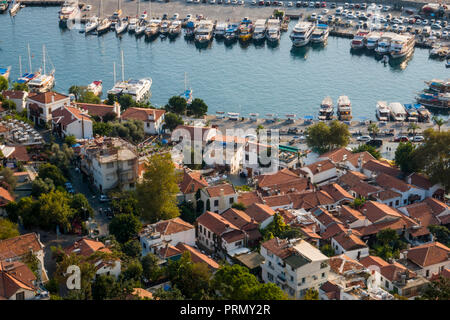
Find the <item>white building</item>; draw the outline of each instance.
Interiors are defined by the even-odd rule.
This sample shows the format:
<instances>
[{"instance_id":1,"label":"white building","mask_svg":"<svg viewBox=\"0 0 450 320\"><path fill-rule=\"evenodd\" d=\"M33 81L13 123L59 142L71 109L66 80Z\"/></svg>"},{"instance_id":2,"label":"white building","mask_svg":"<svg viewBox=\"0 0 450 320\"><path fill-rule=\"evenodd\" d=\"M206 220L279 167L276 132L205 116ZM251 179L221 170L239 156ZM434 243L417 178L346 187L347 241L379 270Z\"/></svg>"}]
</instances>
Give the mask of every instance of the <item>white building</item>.
<instances>
[{"instance_id":1,"label":"white building","mask_svg":"<svg viewBox=\"0 0 450 320\"><path fill-rule=\"evenodd\" d=\"M201 199L205 205L203 212L207 211L211 211L220 214L226 210L232 207L232 204L238 202L238 195L234 188L234 186L230 184L218 184L220 185L211 186L201 189Z\"/></svg>"},{"instance_id":2,"label":"white building","mask_svg":"<svg viewBox=\"0 0 450 320\"><path fill-rule=\"evenodd\" d=\"M35 124L44 125L51 121L53 111L62 107L70 105L70 97L54 92L50 92L28 95L26 107L28 111L28 115L29 119L33 120Z\"/></svg>"},{"instance_id":3,"label":"white building","mask_svg":"<svg viewBox=\"0 0 450 320\"><path fill-rule=\"evenodd\" d=\"M319 287L327 281L330 268L328 262L329 258L322 254L318 249L314 247L306 241L297 239L289 240L274 238L263 243L262 242L260 254L265 258L265 262L261 264L263 281L267 283L271 282L276 284L291 297L296 299L302 298L309 288L319 289Z\"/></svg>"},{"instance_id":4,"label":"white building","mask_svg":"<svg viewBox=\"0 0 450 320\"><path fill-rule=\"evenodd\" d=\"M342 232L336 235L331 238L331 244L336 254L341 254L345 253L345 255L355 260L360 260L360 259L369 255L369 249L367 245L357 236L353 234L351 229L349 229L345 232Z\"/></svg>"},{"instance_id":5,"label":"white building","mask_svg":"<svg viewBox=\"0 0 450 320\"><path fill-rule=\"evenodd\" d=\"M165 110L157 109L144 108L130 107L123 112L120 117L123 120L139 120L143 121L144 125L144 132L148 134L158 134L162 133L165 114Z\"/></svg>"},{"instance_id":6,"label":"white building","mask_svg":"<svg viewBox=\"0 0 450 320\"><path fill-rule=\"evenodd\" d=\"M6 90L2 92L2 95L6 98L12 101L16 104L16 111L20 113L21 112L26 109L26 105L28 94L29 93L25 91L13 90Z\"/></svg>"},{"instance_id":7,"label":"white building","mask_svg":"<svg viewBox=\"0 0 450 320\"><path fill-rule=\"evenodd\" d=\"M142 247L142 256L146 256L149 252L156 254L158 249L167 245L167 244L175 246L179 243L183 243L191 246L195 246L195 227L192 225L179 218L175 218L173 219L160 221L154 224L145 226L138 236Z\"/></svg>"},{"instance_id":8,"label":"white building","mask_svg":"<svg viewBox=\"0 0 450 320\"><path fill-rule=\"evenodd\" d=\"M299 169L300 175L301 176L308 179L311 183L319 185L327 183L336 179L338 175L337 172L336 167L331 160L321 160Z\"/></svg>"},{"instance_id":9,"label":"white building","mask_svg":"<svg viewBox=\"0 0 450 320\"><path fill-rule=\"evenodd\" d=\"M91 139L93 136L93 124L91 119L88 115L86 111L72 106L65 106L52 111L52 122L53 132L58 134L62 137L73 135L77 139Z\"/></svg>"}]
</instances>

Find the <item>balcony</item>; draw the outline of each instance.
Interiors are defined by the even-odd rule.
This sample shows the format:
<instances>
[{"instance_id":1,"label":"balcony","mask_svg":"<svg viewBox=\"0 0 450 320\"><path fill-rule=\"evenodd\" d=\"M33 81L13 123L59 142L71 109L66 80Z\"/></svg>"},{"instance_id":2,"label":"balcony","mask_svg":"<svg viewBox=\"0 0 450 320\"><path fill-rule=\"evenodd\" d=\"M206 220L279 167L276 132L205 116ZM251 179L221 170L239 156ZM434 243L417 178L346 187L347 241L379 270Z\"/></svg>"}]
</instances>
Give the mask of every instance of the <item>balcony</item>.
<instances>
[{"instance_id":1,"label":"balcony","mask_svg":"<svg viewBox=\"0 0 450 320\"><path fill-rule=\"evenodd\" d=\"M280 274L277 275L277 280L281 282L282 283L286 283L286 279L284 275Z\"/></svg>"}]
</instances>

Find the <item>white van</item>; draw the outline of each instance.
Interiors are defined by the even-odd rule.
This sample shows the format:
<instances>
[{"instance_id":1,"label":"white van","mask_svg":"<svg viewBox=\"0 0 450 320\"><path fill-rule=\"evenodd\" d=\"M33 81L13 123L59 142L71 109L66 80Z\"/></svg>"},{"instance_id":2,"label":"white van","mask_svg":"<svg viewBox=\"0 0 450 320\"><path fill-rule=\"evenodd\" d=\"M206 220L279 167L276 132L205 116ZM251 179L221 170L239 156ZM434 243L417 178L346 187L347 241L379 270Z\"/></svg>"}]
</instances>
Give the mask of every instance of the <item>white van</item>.
<instances>
[{"instance_id":1,"label":"white van","mask_svg":"<svg viewBox=\"0 0 450 320\"><path fill-rule=\"evenodd\" d=\"M338 7L336 10L335 14L337 15L341 15L343 10L343 8L342 7Z\"/></svg>"},{"instance_id":2,"label":"white van","mask_svg":"<svg viewBox=\"0 0 450 320\"><path fill-rule=\"evenodd\" d=\"M430 36L431 32L431 27L429 26L425 26L424 28L423 26L422 33L422 34L426 36Z\"/></svg>"}]
</instances>

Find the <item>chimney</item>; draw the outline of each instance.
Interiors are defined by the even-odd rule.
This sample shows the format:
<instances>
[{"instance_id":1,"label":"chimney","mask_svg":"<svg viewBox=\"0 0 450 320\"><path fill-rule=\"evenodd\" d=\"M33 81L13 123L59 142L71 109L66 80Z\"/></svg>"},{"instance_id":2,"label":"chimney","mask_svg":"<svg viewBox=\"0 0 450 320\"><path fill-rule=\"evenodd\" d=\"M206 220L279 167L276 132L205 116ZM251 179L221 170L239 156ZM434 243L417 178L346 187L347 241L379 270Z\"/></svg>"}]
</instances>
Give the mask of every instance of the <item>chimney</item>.
<instances>
[{"instance_id":1,"label":"chimney","mask_svg":"<svg viewBox=\"0 0 450 320\"><path fill-rule=\"evenodd\" d=\"M318 164L317 167L317 172L321 172L321 168L322 164Z\"/></svg>"},{"instance_id":2,"label":"chimney","mask_svg":"<svg viewBox=\"0 0 450 320\"><path fill-rule=\"evenodd\" d=\"M367 214L367 210L365 207L363 210L363 215L366 216Z\"/></svg>"},{"instance_id":3,"label":"chimney","mask_svg":"<svg viewBox=\"0 0 450 320\"><path fill-rule=\"evenodd\" d=\"M348 235L346 236L351 236L352 234L352 230L350 229L348 229L346 234Z\"/></svg>"},{"instance_id":4,"label":"chimney","mask_svg":"<svg viewBox=\"0 0 450 320\"><path fill-rule=\"evenodd\" d=\"M114 102L113 112L115 112L116 113L118 118L120 117L121 113L121 107L119 103L118 102Z\"/></svg>"},{"instance_id":5,"label":"chimney","mask_svg":"<svg viewBox=\"0 0 450 320\"><path fill-rule=\"evenodd\" d=\"M51 96L51 100L53 104L55 101L54 95L52 92Z\"/></svg>"}]
</instances>

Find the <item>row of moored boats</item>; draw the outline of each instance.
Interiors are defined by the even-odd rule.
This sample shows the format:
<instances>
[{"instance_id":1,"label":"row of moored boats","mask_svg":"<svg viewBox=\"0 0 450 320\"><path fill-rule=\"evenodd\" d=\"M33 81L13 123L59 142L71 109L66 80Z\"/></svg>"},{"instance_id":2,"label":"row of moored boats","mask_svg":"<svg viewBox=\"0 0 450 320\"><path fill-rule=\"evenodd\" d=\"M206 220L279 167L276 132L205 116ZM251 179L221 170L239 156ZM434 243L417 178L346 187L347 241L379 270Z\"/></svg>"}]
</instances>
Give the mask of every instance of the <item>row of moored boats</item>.
<instances>
[{"instance_id":1,"label":"row of moored boats","mask_svg":"<svg viewBox=\"0 0 450 320\"><path fill-rule=\"evenodd\" d=\"M372 32L360 31L353 37L351 44L352 49L361 49L365 48L369 50L374 50L375 53L379 55L389 55L393 58L403 58L411 55L414 49L415 43L415 39L414 35L406 34L401 34L386 32L385 33L379 32Z\"/></svg>"}]
</instances>

